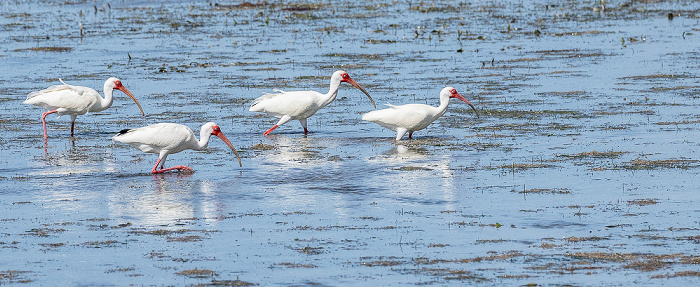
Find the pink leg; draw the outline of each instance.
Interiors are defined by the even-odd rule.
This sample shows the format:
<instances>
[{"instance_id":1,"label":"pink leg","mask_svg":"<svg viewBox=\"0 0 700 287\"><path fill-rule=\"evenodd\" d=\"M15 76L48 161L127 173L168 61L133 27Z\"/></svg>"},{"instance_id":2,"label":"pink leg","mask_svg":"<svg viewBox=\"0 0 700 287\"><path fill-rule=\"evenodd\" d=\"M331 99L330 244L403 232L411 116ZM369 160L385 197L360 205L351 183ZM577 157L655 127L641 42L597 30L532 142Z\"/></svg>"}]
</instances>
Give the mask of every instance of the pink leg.
<instances>
[{"instance_id":1,"label":"pink leg","mask_svg":"<svg viewBox=\"0 0 700 287\"><path fill-rule=\"evenodd\" d=\"M308 134L308 131L306 127L304 127L304 133L305 135Z\"/></svg>"},{"instance_id":2,"label":"pink leg","mask_svg":"<svg viewBox=\"0 0 700 287\"><path fill-rule=\"evenodd\" d=\"M265 136L271 133L272 131L278 127L278 125L274 125L274 126L263 133L264 136L265 134Z\"/></svg>"},{"instance_id":3,"label":"pink leg","mask_svg":"<svg viewBox=\"0 0 700 287\"><path fill-rule=\"evenodd\" d=\"M408 138L411 139L412 139L412 131L409 131L409 135Z\"/></svg>"},{"instance_id":4,"label":"pink leg","mask_svg":"<svg viewBox=\"0 0 700 287\"><path fill-rule=\"evenodd\" d=\"M42 114L42 121L43 125L44 139L46 139L48 138L45 117L50 114L58 112L56 111L58 110L54 110L52 111L48 111Z\"/></svg>"},{"instance_id":5,"label":"pink leg","mask_svg":"<svg viewBox=\"0 0 700 287\"><path fill-rule=\"evenodd\" d=\"M71 131L70 136L73 137L74 135L74 121L71 121Z\"/></svg>"},{"instance_id":6,"label":"pink leg","mask_svg":"<svg viewBox=\"0 0 700 287\"><path fill-rule=\"evenodd\" d=\"M158 174L173 170L184 171L190 172L194 172L194 170L186 166L180 165L169 168L163 169L158 170L157 168L161 160L161 158L160 157L154 166L153 165L152 173L154 174Z\"/></svg>"}]
</instances>

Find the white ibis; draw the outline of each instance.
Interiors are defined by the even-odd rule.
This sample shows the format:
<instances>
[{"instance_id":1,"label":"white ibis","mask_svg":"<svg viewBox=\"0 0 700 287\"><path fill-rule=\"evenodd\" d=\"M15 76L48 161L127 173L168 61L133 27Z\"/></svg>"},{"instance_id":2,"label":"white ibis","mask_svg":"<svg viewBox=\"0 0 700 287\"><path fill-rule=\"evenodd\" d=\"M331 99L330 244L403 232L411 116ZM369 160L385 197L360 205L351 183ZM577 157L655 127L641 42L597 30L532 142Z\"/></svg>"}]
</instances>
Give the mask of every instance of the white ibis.
<instances>
[{"instance_id":1,"label":"white ibis","mask_svg":"<svg viewBox=\"0 0 700 287\"><path fill-rule=\"evenodd\" d=\"M331 78L329 92L324 94L314 91L298 91L286 92L279 90L274 90L278 93L267 93L260 97L255 99L249 110L255 112L262 112L280 119L273 127L265 131L263 135L267 135L281 125L293 120L298 120L304 129L304 134L308 134L307 123L307 119L313 115L319 110L334 101L337 95L339 86L341 82L346 82L361 90L370 100L376 109L374 101L364 88L356 82L344 71L339 70L334 72Z\"/></svg>"},{"instance_id":2,"label":"white ibis","mask_svg":"<svg viewBox=\"0 0 700 287\"><path fill-rule=\"evenodd\" d=\"M213 122L205 123L201 128L199 141L195 136L194 132L188 127L184 125L171 123L161 123L134 129L124 129L114 136L113 140L125 143L148 153L158 153L159 157L152 170L154 174L161 173L173 170L192 172L194 171L187 166L179 165L169 168L163 168L168 155L180 152L187 149L198 150L203 150L207 148L211 134L220 138L232 149L238 160L240 166L242 166L240 158L235 148L222 132L218 125Z\"/></svg>"},{"instance_id":3,"label":"white ibis","mask_svg":"<svg viewBox=\"0 0 700 287\"><path fill-rule=\"evenodd\" d=\"M387 104L389 108L370 112L363 115L362 120L373 122L378 124L383 127L393 130L397 132L396 140L400 140L408 131L410 140L414 131L422 130L446 112L450 99L455 98L459 99L466 103L476 112L475 107L452 87L445 87L440 94L440 105L437 107L421 104L409 104L397 106Z\"/></svg>"},{"instance_id":4,"label":"white ibis","mask_svg":"<svg viewBox=\"0 0 700 287\"><path fill-rule=\"evenodd\" d=\"M97 91L91 88L79 86L74 86L66 84L60 79L59 80L64 85L55 85L43 90L30 93L24 103L42 107L47 110L42 116L44 139L48 139L45 117L50 114L57 113L59 117L63 115L70 115L71 119L71 138L74 134L74 125L77 115L83 115L89 112L98 112L109 108L113 102L113 90L117 89L123 92L133 100L137 104L143 116L143 111L138 101L129 90L124 87L118 78L110 77L104 84L104 98L101 97Z\"/></svg>"}]
</instances>

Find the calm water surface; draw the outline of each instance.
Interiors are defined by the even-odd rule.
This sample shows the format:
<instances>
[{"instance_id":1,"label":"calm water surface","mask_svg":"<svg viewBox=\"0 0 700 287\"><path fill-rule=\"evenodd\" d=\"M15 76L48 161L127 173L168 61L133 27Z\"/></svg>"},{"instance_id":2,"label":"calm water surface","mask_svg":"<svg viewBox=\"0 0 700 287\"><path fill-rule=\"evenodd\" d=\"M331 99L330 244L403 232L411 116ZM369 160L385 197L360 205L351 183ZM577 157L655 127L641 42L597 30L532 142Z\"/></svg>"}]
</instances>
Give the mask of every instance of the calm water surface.
<instances>
[{"instance_id":1,"label":"calm water surface","mask_svg":"<svg viewBox=\"0 0 700 287\"><path fill-rule=\"evenodd\" d=\"M604 11L599 0L547 4L512 1L449 1L289 2L125 1L7 1L0 4L0 128L0 284L89 286L96 285L280 286L507 285L693 285L699 283L698 149L700 41L700 3L693 1L606 2ZM278 120L247 111L253 99L274 89L327 91L331 73L343 68L380 103L421 103L437 105L439 90L451 85L478 107L479 118L462 102L453 101L447 113L425 130L414 133L415 140L394 141L395 133L359 119L373 108L361 92L344 83L337 100L309 119L310 135L304 136L298 121L285 124L268 137L261 134ZM168 157L168 165L185 164L197 170L193 175L150 175L156 157L110 140L119 130L161 122L183 123L196 131L207 121L216 121L242 155L243 168L223 142L214 137L207 152L188 151ZM69 117L48 116L49 140L43 145L39 107L21 104L27 94L60 82L99 88L109 76L117 76L144 106L145 118L124 94L116 91L114 106L102 112L77 117L75 138L69 138Z\"/></svg>"}]
</instances>

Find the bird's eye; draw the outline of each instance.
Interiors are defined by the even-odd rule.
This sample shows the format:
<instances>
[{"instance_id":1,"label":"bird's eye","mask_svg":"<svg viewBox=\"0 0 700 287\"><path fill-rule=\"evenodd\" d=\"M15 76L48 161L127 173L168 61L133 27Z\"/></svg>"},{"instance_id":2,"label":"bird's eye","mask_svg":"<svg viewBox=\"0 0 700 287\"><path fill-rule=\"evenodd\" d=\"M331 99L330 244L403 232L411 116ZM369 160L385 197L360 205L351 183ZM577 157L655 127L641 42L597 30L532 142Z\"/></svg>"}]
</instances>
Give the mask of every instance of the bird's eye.
<instances>
[{"instance_id":1,"label":"bird's eye","mask_svg":"<svg viewBox=\"0 0 700 287\"><path fill-rule=\"evenodd\" d=\"M342 76L343 78L347 78L350 76L347 74L343 74Z\"/></svg>"},{"instance_id":2,"label":"bird's eye","mask_svg":"<svg viewBox=\"0 0 700 287\"><path fill-rule=\"evenodd\" d=\"M457 93L456 89L452 89L451 92L452 94L456 94Z\"/></svg>"}]
</instances>

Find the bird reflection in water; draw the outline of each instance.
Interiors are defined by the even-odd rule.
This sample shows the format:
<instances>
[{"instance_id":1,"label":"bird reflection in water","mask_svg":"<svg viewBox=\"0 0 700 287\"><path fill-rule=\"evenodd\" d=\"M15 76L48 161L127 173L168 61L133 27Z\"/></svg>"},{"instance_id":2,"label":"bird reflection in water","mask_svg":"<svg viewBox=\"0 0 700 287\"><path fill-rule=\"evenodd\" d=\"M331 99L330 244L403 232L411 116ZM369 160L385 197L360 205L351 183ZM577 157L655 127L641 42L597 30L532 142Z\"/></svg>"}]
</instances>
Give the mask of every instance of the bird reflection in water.
<instances>
[{"instance_id":1,"label":"bird reflection in water","mask_svg":"<svg viewBox=\"0 0 700 287\"><path fill-rule=\"evenodd\" d=\"M355 163L343 160L335 160L337 156L329 153L339 147L344 141L337 138L307 138L299 136L289 137L283 134L277 134L270 137L273 142L274 149L266 151L261 155L256 157L260 170L252 176L251 180L255 181L257 185L266 190L273 190L273 193L266 193L265 196L270 196L268 202L273 202L276 207L291 210L303 210L311 206L325 206L333 209L341 217L352 213L352 209L348 208L355 199L356 193L342 193L349 190L372 190L363 188L364 183L360 178L362 169L355 169L353 173L348 173L347 166Z\"/></svg>"},{"instance_id":2,"label":"bird reflection in water","mask_svg":"<svg viewBox=\"0 0 700 287\"><path fill-rule=\"evenodd\" d=\"M172 226L183 220L199 219L206 220L217 220L222 218L223 205L218 198L216 185L208 180L198 180L187 174L156 174L151 177L151 188L147 188L140 192L135 193L134 189L130 189L120 195L120 199L115 199L114 204L119 204L112 209L116 214L112 216L130 218L137 226ZM137 177L134 185L146 183L145 177Z\"/></svg>"},{"instance_id":3,"label":"bird reflection in water","mask_svg":"<svg viewBox=\"0 0 700 287\"><path fill-rule=\"evenodd\" d=\"M401 144L398 144L383 154L391 156L391 155L411 158L418 157L425 157L429 154L427 150L423 148L414 146L409 146Z\"/></svg>"},{"instance_id":4,"label":"bird reflection in water","mask_svg":"<svg viewBox=\"0 0 700 287\"><path fill-rule=\"evenodd\" d=\"M168 182L174 179L183 179L191 177L193 173L162 173L160 174L152 174L152 176L156 194L165 193L167 192L167 188L170 183Z\"/></svg>"},{"instance_id":5,"label":"bird reflection in water","mask_svg":"<svg viewBox=\"0 0 700 287\"><path fill-rule=\"evenodd\" d=\"M92 139L87 139L82 141L78 138L71 138L65 144L66 150L59 146L53 145L50 147L44 147L44 151L43 156L38 156L36 164L42 165L42 169L36 170L36 174L41 175L80 174L103 172L111 172L115 171L115 166L110 154L106 154L101 148L90 146Z\"/></svg>"},{"instance_id":6,"label":"bird reflection in water","mask_svg":"<svg viewBox=\"0 0 700 287\"><path fill-rule=\"evenodd\" d=\"M425 144L424 139L418 139L407 145L397 144L379 156L367 158L372 165L385 166L389 172L378 174L378 178L374 178L370 181L387 183L395 187L389 196L405 201L424 203L434 203L446 204L445 209L453 209L452 203L456 198L458 193L453 166L453 157L449 154L436 154L421 146Z\"/></svg>"},{"instance_id":7,"label":"bird reflection in water","mask_svg":"<svg viewBox=\"0 0 700 287\"><path fill-rule=\"evenodd\" d=\"M308 167L314 167L323 166L335 163L322 156L322 150L335 148L337 145L332 139L324 138L291 137L280 134L270 137L274 142L275 150L263 159L275 163L275 167L292 166L296 166L302 164Z\"/></svg>"}]
</instances>

